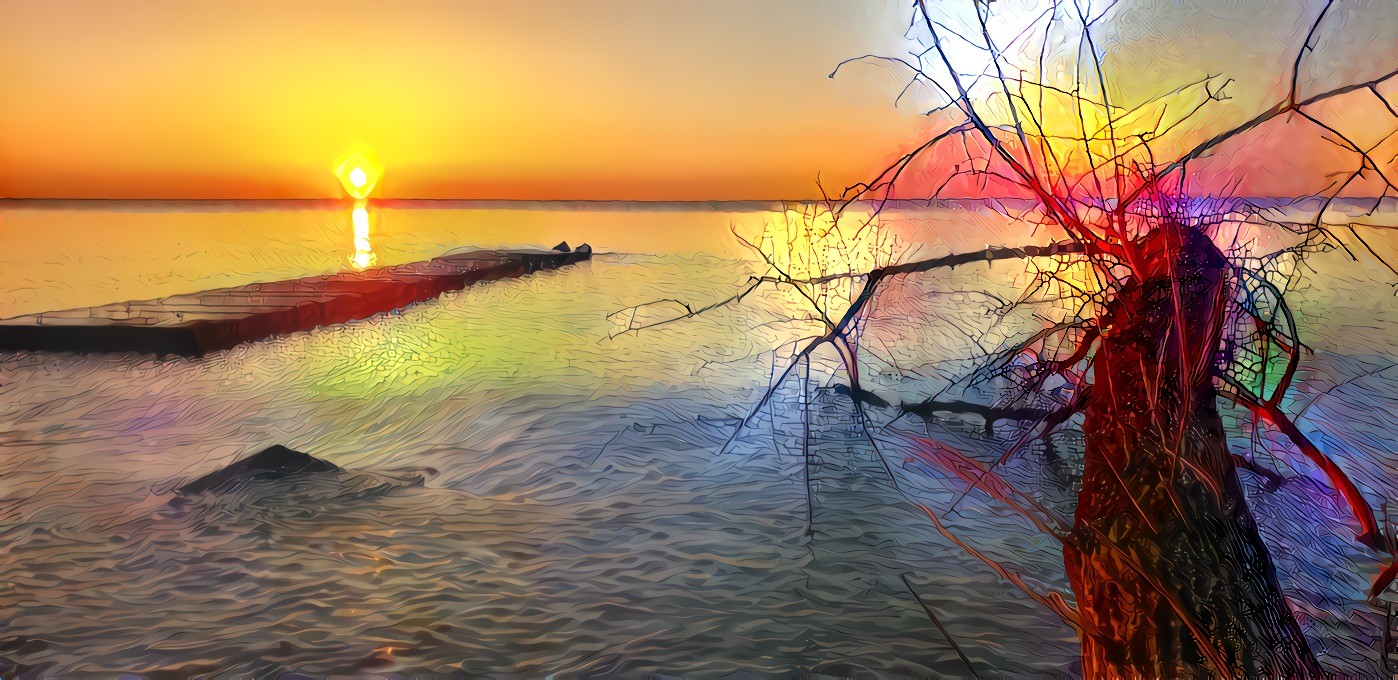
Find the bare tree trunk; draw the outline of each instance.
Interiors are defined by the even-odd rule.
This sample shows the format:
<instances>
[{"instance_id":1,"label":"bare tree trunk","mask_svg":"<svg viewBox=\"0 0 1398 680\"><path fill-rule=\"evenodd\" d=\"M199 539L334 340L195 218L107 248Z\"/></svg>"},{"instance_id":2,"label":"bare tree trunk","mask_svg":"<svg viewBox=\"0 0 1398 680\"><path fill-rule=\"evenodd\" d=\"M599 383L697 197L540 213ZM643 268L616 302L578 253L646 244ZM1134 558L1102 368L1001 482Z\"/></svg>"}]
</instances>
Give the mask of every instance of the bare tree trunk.
<instances>
[{"instance_id":1,"label":"bare tree trunk","mask_svg":"<svg viewBox=\"0 0 1398 680\"><path fill-rule=\"evenodd\" d=\"M1271 560L1251 514L1227 447L1209 371L1220 339L1227 281L1224 257L1206 235L1178 226L1155 230L1137 245L1136 279L1125 286L1102 319L1102 343L1094 361L1094 392L1086 412L1085 471L1065 562L1084 625L1083 662L1087 677L1320 676L1320 669L1283 596Z\"/></svg>"}]
</instances>

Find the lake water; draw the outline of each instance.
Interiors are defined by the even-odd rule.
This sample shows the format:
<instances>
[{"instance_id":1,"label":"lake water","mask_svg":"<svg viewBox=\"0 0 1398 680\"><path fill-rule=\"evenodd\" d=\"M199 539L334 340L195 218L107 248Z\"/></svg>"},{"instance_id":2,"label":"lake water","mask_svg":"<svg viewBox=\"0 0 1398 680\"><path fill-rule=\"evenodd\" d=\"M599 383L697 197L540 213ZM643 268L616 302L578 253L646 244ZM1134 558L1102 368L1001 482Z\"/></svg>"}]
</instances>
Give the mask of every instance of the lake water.
<instances>
[{"instance_id":1,"label":"lake water","mask_svg":"<svg viewBox=\"0 0 1398 680\"><path fill-rule=\"evenodd\" d=\"M701 304L732 296L759 267L732 234L782 220L778 205L590 206L585 205L390 206L374 209L372 243L380 265L422 259L459 247L591 242L601 254L588 264L475 287L389 315L248 345L198 360L27 354L0 358L0 656L51 674L264 676L284 669L312 675L452 674L538 677L547 675L966 676L966 663L923 608L930 609L982 677L1072 675L1077 651L1074 632L940 534L909 499L944 509L958 487L900 454L908 436L928 433L985 461L1005 446L953 421L925 426L880 415L870 440L832 384L828 356L779 390L773 405L735 435L737 426L812 324L789 291L767 290L694 319L621 334L634 306L666 297ZM348 205L289 206L116 204L0 207L0 317L332 271L346 266L352 247ZM1396 486L1398 428L1398 313L1381 268L1331 253L1315 257L1312 285L1295 293L1313 353L1291 409L1323 448L1353 473L1377 509ZM1377 675L1383 611L1362 596L1380 563L1348 538L1344 509L1300 457L1241 434L1237 446L1294 479L1274 492L1248 487L1296 609L1322 659L1337 671ZM927 396L972 367L976 349L1019 333L1014 321L988 312L976 289L1012 295L1026 275L1022 264L931 275L894 290L871 322L866 382L883 395ZM1037 588L1066 591L1056 542L989 499L972 496L943 520L958 537L1004 562ZM889 212L884 225L913 253L961 251L1032 236L984 209L941 208ZM173 502L179 485L274 443L308 452L345 469ZM1005 475L1052 503L1069 501L1073 472L1017 458ZM669 318L676 307L643 306L647 319ZM1398 240L1381 230L1371 243L1391 253Z\"/></svg>"}]
</instances>

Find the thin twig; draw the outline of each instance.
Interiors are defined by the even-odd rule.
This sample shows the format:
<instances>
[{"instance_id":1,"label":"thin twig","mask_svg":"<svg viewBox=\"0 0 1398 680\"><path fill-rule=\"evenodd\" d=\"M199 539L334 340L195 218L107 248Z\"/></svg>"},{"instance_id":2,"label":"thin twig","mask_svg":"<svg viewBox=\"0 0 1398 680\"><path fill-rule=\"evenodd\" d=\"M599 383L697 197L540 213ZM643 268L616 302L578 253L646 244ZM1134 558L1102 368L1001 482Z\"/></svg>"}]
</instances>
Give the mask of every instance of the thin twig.
<instances>
[{"instance_id":1,"label":"thin twig","mask_svg":"<svg viewBox=\"0 0 1398 680\"><path fill-rule=\"evenodd\" d=\"M924 611L951 646L958 657L963 663L973 678L980 678L974 666L955 639L941 622L933 610L923 599L913 586L909 579L908 574L904 573L899 576L908 590L917 601Z\"/></svg>"}]
</instances>

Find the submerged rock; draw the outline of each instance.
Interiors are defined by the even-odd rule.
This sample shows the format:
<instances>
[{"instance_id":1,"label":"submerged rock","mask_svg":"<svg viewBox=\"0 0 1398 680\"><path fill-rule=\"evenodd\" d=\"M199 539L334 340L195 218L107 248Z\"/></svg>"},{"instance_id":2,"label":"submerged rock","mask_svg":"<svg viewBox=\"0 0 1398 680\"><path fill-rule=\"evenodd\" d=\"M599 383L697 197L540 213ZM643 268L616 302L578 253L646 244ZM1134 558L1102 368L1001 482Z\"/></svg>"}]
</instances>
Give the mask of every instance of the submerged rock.
<instances>
[{"instance_id":1,"label":"submerged rock","mask_svg":"<svg viewBox=\"0 0 1398 680\"><path fill-rule=\"evenodd\" d=\"M552 250L566 253L571 251L569 244L565 241L564 241L553 247Z\"/></svg>"},{"instance_id":2,"label":"submerged rock","mask_svg":"<svg viewBox=\"0 0 1398 680\"><path fill-rule=\"evenodd\" d=\"M217 489L238 482L275 480L300 472L332 472L340 470L338 466L280 445L275 445L237 461L217 471L199 478L179 488L180 493L196 494Z\"/></svg>"}]
</instances>

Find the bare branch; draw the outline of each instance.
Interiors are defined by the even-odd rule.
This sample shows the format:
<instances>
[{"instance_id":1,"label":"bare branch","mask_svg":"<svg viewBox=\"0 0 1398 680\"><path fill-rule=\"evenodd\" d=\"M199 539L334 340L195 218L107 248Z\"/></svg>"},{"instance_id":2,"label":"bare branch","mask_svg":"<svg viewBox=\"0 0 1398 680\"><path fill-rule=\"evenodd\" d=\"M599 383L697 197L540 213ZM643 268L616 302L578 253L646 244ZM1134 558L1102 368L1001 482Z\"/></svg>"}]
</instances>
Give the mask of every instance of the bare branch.
<instances>
[{"instance_id":1,"label":"bare branch","mask_svg":"<svg viewBox=\"0 0 1398 680\"><path fill-rule=\"evenodd\" d=\"M1220 394L1249 410L1271 424L1288 439L1329 478L1335 489L1340 492L1347 502L1355 519L1361 528L1355 540L1376 549L1387 551L1389 547L1389 540L1380 530L1370 505L1345 472L1308 439L1278 406L1252 397L1244 392L1235 388L1218 390Z\"/></svg>"},{"instance_id":2,"label":"bare branch","mask_svg":"<svg viewBox=\"0 0 1398 680\"><path fill-rule=\"evenodd\" d=\"M1327 0L1325 4L1310 27L1302 46L1298 51L1293 65L1291 83L1288 101L1294 105L1297 100L1298 83L1302 61L1306 53L1314 50L1313 40L1317 30L1329 10L1333 4L1335 0Z\"/></svg>"},{"instance_id":3,"label":"bare branch","mask_svg":"<svg viewBox=\"0 0 1398 680\"><path fill-rule=\"evenodd\" d=\"M1306 107L1356 91L1367 89L1376 90L1377 86L1398 76L1398 69L1368 81L1350 84L1327 91L1298 102L1289 99L1279 102L1251 119L1240 125L1215 135L1199 144L1154 174L1150 182L1145 183L1123 197L1121 204L1129 204L1138 199L1148 186L1158 183L1168 176L1180 170L1190 161L1203 157L1212 150L1225 142L1243 135L1284 114L1300 110Z\"/></svg>"}]
</instances>

